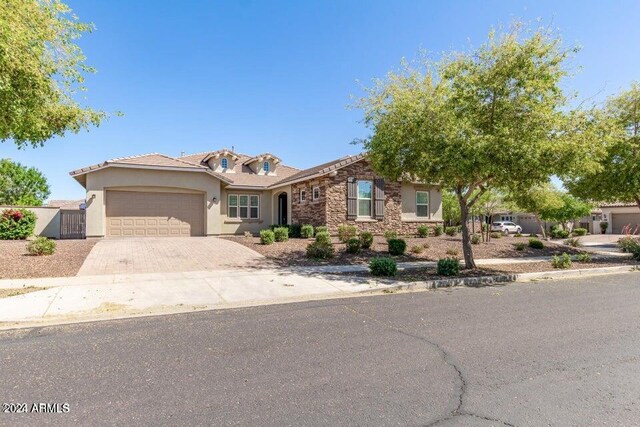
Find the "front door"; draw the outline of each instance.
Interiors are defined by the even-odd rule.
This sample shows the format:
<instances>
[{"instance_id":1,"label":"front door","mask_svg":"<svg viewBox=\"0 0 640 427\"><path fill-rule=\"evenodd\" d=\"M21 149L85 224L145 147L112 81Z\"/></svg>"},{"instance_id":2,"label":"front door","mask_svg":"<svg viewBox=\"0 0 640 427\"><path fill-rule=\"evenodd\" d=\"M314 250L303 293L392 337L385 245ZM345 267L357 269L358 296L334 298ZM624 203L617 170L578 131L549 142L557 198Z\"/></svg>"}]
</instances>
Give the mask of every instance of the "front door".
<instances>
[{"instance_id":1,"label":"front door","mask_svg":"<svg viewBox=\"0 0 640 427\"><path fill-rule=\"evenodd\" d=\"M283 225L288 224L288 219L287 215L288 211L287 200L287 194L283 193L278 196L278 224Z\"/></svg>"}]
</instances>

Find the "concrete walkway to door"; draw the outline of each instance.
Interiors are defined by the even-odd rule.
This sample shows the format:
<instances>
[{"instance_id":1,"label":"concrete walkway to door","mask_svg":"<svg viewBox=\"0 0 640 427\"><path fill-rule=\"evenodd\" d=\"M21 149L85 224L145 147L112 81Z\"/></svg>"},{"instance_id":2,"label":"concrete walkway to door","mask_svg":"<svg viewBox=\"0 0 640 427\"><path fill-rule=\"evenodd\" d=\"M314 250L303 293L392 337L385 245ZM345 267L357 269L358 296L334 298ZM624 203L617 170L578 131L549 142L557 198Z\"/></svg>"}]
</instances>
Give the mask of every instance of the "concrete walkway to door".
<instances>
[{"instance_id":1,"label":"concrete walkway to door","mask_svg":"<svg viewBox=\"0 0 640 427\"><path fill-rule=\"evenodd\" d=\"M148 238L133 238L105 239L98 242L93 248L77 274L79 276L118 274L160 273L167 272L205 271L236 268L250 268L263 266L266 262L265 257L240 244L230 241L213 237L182 237Z\"/></svg>"}]
</instances>

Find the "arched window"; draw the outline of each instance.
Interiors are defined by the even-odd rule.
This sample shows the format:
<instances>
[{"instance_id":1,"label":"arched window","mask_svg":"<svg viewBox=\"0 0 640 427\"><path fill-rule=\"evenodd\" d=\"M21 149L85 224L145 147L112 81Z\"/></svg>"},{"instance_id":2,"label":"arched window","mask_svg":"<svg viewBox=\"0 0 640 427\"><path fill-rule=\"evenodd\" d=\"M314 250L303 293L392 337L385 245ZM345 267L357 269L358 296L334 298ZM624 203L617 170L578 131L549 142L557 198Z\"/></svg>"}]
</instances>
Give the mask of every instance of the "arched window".
<instances>
[{"instance_id":1,"label":"arched window","mask_svg":"<svg viewBox=\"0 0 640 427\"><path fill-rule=\"evenodd\" d=\"M265 161L263 164L263 169L265 172L269 172L270 166L268 161Z\"/></svg>"},{"instance_id":2,"label":"arched window","mask_svg":"<svg viewBox=\"0 0 640 427\"><path fill-rule=\"evenodd\" d=\"M221 166L223 169L227 169L228 167L228 160L227 158L223 158L221 161Z\"/></svg>"}]
</instances>

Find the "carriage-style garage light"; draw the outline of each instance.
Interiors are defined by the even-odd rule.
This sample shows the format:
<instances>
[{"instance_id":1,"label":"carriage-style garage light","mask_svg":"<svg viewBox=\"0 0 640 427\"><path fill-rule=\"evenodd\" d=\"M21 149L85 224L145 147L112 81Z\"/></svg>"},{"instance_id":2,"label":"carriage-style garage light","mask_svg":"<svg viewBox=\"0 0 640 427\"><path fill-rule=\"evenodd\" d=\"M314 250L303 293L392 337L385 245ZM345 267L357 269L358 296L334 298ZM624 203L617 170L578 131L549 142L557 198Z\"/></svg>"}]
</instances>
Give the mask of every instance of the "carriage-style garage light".
<instances>
[{"instance_id":1,"label":"carriage-style garage light","mask_svg":"<svg viewBox=\"0 0 640 427\"><path fill-rule=\"evenodd\" d=\"M217 202L217 198L214 196L212 199L213 203L216 203Z\"/></svg>"}]
</instances>

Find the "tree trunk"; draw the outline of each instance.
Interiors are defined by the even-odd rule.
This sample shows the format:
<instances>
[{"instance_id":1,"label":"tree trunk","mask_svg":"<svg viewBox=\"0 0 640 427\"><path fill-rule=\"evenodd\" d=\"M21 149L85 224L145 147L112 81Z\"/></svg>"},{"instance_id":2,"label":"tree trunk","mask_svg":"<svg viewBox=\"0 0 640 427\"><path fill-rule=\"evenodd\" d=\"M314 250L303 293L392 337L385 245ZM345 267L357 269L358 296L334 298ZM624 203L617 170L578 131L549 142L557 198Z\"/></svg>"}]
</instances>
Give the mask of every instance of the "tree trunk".
<instances>
[{"instance_id":1,"label":"tree trunk","mask_svg":"<svg viewBox=\"0 0 640 427\"><path fill-rule=\"evenodd\" d=\"M465 265L465 269L473 269L477 267L474 260L470 236L470 232L468 224L468 220L469 212L466 202L459 194L458 198L461 210L462 228L462 242Z\"/></svg>"},{"instance_id":2,"label":"tree trunk","mask_svg":"<svg viewBox=\"0 0 640 427\"><path fill-rule=\"evenodd\" d=\"M543 239L547 240L546 233L546 223L545 223L538 221L542 234Z\"/></svg>"}]
</instances>

